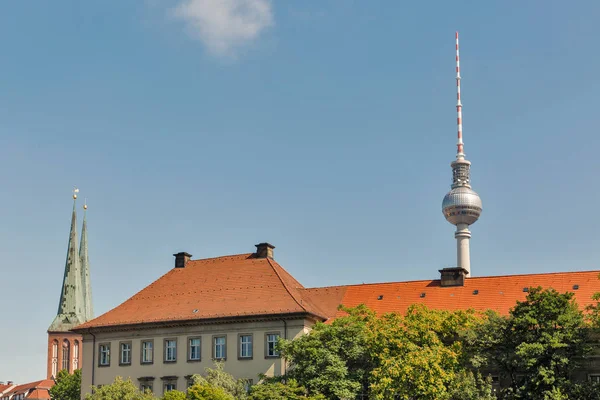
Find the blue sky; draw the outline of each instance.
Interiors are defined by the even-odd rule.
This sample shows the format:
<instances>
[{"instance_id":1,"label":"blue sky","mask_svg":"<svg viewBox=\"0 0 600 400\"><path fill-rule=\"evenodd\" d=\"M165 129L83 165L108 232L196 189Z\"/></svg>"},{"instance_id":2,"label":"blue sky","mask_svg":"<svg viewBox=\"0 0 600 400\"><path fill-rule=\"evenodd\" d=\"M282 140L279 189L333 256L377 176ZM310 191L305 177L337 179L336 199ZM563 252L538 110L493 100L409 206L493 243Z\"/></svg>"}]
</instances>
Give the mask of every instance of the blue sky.
<instances>
[{"instance_id":1,"label":"blue sky","mask_svg":"<svg viewBox=\"0 0 600 400\"><path fill-rule=\"evenodd\" d=\"M437 278L439 269L455 264L454 228L441 216L441 200L449 188L455 144L454 30L460 30L465 153L472 164L472 187L483 197L484 215L472 228L472 269L474 276L600 269L599 188L600 58L598 52L600 4L590 1L419 2L326 0L297 2L245 0L239 10L229 7L240 0L147 1L4 3L0 13L0 167L2 178L0 246L2 318L0 380L29 381L45 377L46 331L56 312L66 253L73 184L88 201L89 246L95 311L99 315L120 303L173 267L173 252L188 251L198 258L249 252L262 240L276 245L275 258L307 287Z\"/></svg>"}]
</instances>

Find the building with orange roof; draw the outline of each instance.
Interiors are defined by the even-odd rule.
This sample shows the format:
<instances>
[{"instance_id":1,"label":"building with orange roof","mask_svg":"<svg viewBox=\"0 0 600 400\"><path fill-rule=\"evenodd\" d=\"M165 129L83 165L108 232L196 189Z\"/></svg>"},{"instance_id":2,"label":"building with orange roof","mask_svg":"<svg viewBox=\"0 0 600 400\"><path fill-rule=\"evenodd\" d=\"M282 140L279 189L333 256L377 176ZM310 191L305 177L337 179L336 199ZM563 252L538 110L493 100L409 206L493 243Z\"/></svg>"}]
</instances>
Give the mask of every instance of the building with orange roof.
<instances>
[{"instance_id":1,"label":"building with orange roof","mask_svg":"<svg viewBox=\"0 0 600 400\"><path fill-rule=\"evenodd\" d=\"M0 400L22 400L26 399L35 400L43 400L50 399L50 390L54 385L54 381L50 379L42 380L19 385L15 386L0 397Z\"/></svg>"},{"instance_id":2,"label":"building with orange roof","mask_svg":"<svg viewBox=\"0 0 600 400\"><path fill-rule=\"evenodd\" d=\"M5 383L0 381L0 399L2 399L4 394L9 392L11 390L16 386L13 381L8 381Z\"/></svg>"},{"instance_id":3,"label":"building with orange roof","mask_svg":"<svg viewBox=\"0 0 600 400\"><path fill-rule=\"evenodd\" d=\"M478 310L492 309L506 315L517 300L524 300L530 287L551 287L561 292L573 292L580 307L592 304L592 294L600 291L599 271L574 272L468 278L464 268L441 269L439 279L404 282L395 282L314 288L306 288L274 260L274 247L266 242L255 246L257 252L192 261L190 253L176 253L174 267L154 282L112 310L75 328L75 332L83 336L84 361L82 375L82 387L85 392L91 385L108 384L117 376L129 377L143 389L149 388L159 395L168 390L187 388L191 375L203 372L206 367L212 367L215 360L223 361L225 370L237 377L257 383L260 374L279 375L285 372L286 365L273 347L279 337L291 339L307 333L317 321L326 322L342 315L338 305L353 306L364 304L378 313L396 312L404 313L411 304L423 304L431 308L451 310L472 308Z\"/></svg>"},{"instance_id":4,"label":"building with orange roof","mask_svg":"<svg viewBox=\"0 0 600 400\"><path fill-rule=\"evenodd\" d=\"M255 383L263 374L269 376L284 374L287 366L274 348L278 338L292 339L307 333L316 322L326 322L342 315L337 307L365 304L378 313L395 312L404 313L411 304L423 304L431 308L451 310L472 308L478 310L493 309L505 315L518 300L524 300L530 287L553 288L561 292L573 292L580 308L590 304L594 293L600 291L599 271L484 277L473 277L470 256L470 227L482 214L482 201L472 188L470 176L471 163L465 158L462 131L462 113L457 33L456 37L458 138L456 158L451 164L453 177L450 190L443 199L442 210L444 217L456 227L456 267L441 269L439 279L315 288L306 288L274 260L274 246L268 243L256 245L256 252L193 261L190 254L183 252L175 254L174 268L118 306L104 314L74 327L71 331L83 337L82 396L90 390L91 385L109 384L118 376L129 377L143 389L150 389L159 395L173 389L186 389L191 376L213 366L214 361L223 361L225 370L238 377ZM600 380L600 368L593 365L587 371L591 378Z\"/></svg>"}]
</instances>

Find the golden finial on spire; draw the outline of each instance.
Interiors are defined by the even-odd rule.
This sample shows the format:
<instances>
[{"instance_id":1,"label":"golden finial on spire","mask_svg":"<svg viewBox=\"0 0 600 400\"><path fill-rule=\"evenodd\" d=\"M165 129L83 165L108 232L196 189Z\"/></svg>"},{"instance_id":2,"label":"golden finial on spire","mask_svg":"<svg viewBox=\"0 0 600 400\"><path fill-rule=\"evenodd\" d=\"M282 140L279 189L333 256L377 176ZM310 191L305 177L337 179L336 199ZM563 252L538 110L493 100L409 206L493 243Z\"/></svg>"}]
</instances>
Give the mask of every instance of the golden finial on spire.
<instances>
[{"instance_id":1,"label":"golden finial on spire","mask_svg":"<svg viewBox=\"0 0 600 400\"><path fill-rule=\"evenodd\" d=\"M87 210L88 206L87 205L87 198L84 198L84 202L83 209L86 210Z\"/></svg>"},{"instance_id":2,"label":"golden finial on spire","mask_svg":"<svg viewBox=\"0 0 600 400\"><path fill-rule=\"evenodd\" d=\"M79 189L75 186L74 185L73 194L73 198L74 200L77 199L77 194L79 191Z\"/></svg>"}]
</instances>

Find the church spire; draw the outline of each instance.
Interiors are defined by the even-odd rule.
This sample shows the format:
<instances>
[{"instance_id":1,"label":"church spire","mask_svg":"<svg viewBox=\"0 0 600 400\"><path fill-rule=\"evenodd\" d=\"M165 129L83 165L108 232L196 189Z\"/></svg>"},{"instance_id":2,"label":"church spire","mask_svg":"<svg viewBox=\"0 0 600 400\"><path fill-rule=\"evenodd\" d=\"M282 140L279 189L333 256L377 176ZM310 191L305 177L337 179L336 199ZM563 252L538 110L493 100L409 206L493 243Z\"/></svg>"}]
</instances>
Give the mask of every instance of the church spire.
<instances>
[{"instance_id":1,"label":"church spire","mask_svg":"<svg viewBox=\"0 0 600 400\"><path fill-rule=\"evenodd\" d=\"M85 321L93 319L93 307L91 286L87 239L87 204L85 201L83 206L84 212L83 223L79 250L79 254L81 266L82 291L84 304L85 317Z\"/></svg>"},{"instance_id":2,"label":"church spire","mask_svg":"<svg viewBox=\"0 0 600 400\"><path fill-rule=\"evenodd\" d=\"M76 187L73 192L73 200L74 200L70 232L63 281L57 314L54 320L48 330L50 332L60 332L67 331L79 324L85 322L85 311L82 288L81 270L80 259L77 247L77 229L76 202L78 190Z\"/></svg>"}]
</instances>

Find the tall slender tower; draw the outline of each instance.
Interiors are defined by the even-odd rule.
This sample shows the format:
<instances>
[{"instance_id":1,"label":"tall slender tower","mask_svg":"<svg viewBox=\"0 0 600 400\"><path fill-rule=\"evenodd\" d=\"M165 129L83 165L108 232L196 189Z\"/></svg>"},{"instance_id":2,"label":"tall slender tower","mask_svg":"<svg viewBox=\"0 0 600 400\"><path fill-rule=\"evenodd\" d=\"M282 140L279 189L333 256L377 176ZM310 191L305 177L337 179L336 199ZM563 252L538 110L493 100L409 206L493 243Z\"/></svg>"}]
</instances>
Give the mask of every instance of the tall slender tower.
<instances>
[{"instance_id":1,"label":"tall slender tower","mask_svg":"<svg viewBox=\"0 0 600 400\"><path fill-rule=\"evenodd\" d=\"M471 234L469 230L469 226L476 222L480 216L482 211L482 203L480 197L475 191L471 189L470 180L470 169L471 163L465 158L462 133L462 108L460 87L461 79L460 72L459 49L459 39L458 32L456 32L456 72L457 94L457 137L458 135L456 160L451 163L451 167L453 172L453 178L451 189L445 196L443 200L442 207L443 213L447 221L456 226L455 237L457 241L457 267L465 269L469 277L471 273L470 262L470 252L469 245Z\"/></svg>"},{"instance_id":2,"label":"tall slender tower","mask_svg":"<svg viewBox=\"0 0 600 400\"><path fill-rule=\"evenodd\" d=\"M85 307L85 321L93 319L93 307L91 286L90 277L90 270L88 253L87 234L87 203L85 202L83 206L84 212L83 222L79 252L81 268L82 289L83 299Z\"/></svg>"},{"instance_id":3,"label":"tall slender tower","mask_svg":"<svg viewBox=\"0 0 600 400\"><path fill-rule=\"evenodd\" d=\"M87 321L88 316L86 311L88 307L84 295L84 280L81 259L82 254L78 253L77 242L77 226L76 203L78 188L73 191L73 208L67 254L57 314L48 330L48 342L47 375L48 379L55 377L60 370L66 370L71 373L82 366L82 339L81 335L71 332L71 329L80 324ZM87 240L84 240L85 245L87 249ZM86 267L87 265L87 251L86 254Z\"/></svg>"}]
</instances>

